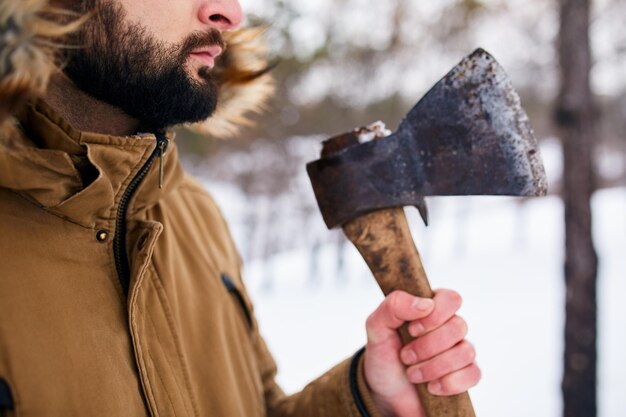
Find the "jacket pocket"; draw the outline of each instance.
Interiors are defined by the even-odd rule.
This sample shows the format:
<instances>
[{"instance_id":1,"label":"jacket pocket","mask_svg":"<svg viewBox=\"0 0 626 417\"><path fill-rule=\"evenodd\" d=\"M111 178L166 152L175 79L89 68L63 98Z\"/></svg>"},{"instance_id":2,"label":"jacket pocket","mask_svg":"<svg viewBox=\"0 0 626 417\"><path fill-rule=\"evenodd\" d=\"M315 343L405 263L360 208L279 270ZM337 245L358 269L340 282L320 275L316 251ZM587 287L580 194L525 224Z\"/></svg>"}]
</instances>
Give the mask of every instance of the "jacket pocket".
<instances>
[{"instance_id":1,"label":"jacket pocket","mask_svg":"<svg viewBox=\"0 0 626 417\"><path fill-rule=\"evenodd\" d=\"M248 327L251 331L253 328L253 322L251 312L247 304L241 291L235 284L228 274L222 272L221 278L224 285L229 293L234 296L241 309L244 314Z\"/></svg>"},{"instance_id":2,"label":"jacket pocket","mask_svg":"<svg viewBox=\"0 0 626 417\"><path fill-rule=\"evenodd\" d=\"M8 384L4 379L0 378L0 417L9 417L14 415L14 403L12 394L10 388Z\"/></svg>"}]
</instances>

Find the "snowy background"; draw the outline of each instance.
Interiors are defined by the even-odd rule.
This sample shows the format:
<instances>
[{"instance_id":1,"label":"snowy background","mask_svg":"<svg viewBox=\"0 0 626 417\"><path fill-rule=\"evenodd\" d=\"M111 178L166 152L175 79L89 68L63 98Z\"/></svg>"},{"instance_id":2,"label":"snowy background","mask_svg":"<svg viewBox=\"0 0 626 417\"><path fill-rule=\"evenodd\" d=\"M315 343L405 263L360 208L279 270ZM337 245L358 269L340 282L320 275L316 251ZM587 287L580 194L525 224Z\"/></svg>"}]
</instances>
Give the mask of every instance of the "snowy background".
<instances>
[{"instance_id":1,"label":"snowy background","mask_svg":"<svg viewBox=\"0 0 626 417\"><path fill-rule=\"evenodd\" d=\"M524 200L502 197L430 198L431 227L423 227L415 210L406 210L433 288L447 287L459 291L465 300L461 313L470 325L469 340L475 344L484 379L471 393L477 414L482 417L501 417L505 408L507 417L555 417L561 414L560 382L562 367L564 309L563 256L563 210L560 198L553 196ZM246 283L253 299L261 330L274 354L279 366L279 381L286 391L294 392L335 364L352 354L365 343L364 320L384 298L365 264L351 244L344 244L339 232L326 230L315 208L312 192L303 168L290 191L274 197L250 197L229 184L205 179L206 185L221 205L246 262ZM626 302L626 187L597 191L593 199L595 244L600 257L599 284L599 417L626 417ZM558 184L561 169L560 148L555 140L546 140L541 147L551 185ZM318 151L317 138L295 139L296 154L305 160L314 159ZM608 154L601 159L605 170L622 176L625 160ZM263 252L269 247L274 248L273 253ZM251 228L251 216L257 218Z\"/></svg>"},{"instance_id":2,"label":"snowy background","mask_svg":"<svg viewBox=\"0 0 626 417\"><path fill-rule=\"evenodd\" d=\"M202 179L224 210L246 267L245 276L263 333L279 364L279 382L291 393L353 353L365 343L364 321L383 298L360 256L340 232L325 230L303 164L318 158L321 139L380 118L392 127L419 97L465 55L480 45L492 53L506 70L521 97L541 144L552 193L546 198L523 200L507 198L430 198L431 227L423 227L415 210L406 210L432 286L458 290L466 300L461 313L471 325L469 339L476 345L484 379L471 393L478 417L560 417L565 295L563 272L563 207L559 195L562 163L553 116L559 77L556 41L559 24L558 2L551 0L453 0L412 2L357 0L241 0L249 22L269 24L268 41L276 61L277 95L256 129L226 144L192 136L186 144L186 167ZM624 28L625 0L594 0L590 30L594 59L591 77L597 107L596 164L600 189L593 198L595 245L599 255L599 417L626 417L626 302L626 168L626 32Z\"/></svg>"}]
</instances>

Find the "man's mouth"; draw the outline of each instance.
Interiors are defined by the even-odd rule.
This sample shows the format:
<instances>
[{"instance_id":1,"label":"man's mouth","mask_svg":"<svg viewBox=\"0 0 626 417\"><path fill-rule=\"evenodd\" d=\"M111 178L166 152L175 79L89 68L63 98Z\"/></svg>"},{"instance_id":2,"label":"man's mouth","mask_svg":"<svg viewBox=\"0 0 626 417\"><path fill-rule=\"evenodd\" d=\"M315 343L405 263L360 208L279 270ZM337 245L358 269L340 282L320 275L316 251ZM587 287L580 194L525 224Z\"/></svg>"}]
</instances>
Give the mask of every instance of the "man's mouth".
<instances>
[{"instance_id":1,"label":"man's mouth","mask_svg":"<svg viewBox=\"0 0 626 417\"><path fill-rule=\"evenodd\" d=\"M191 52L190 55L201 61L206 66L212 69L215 65L215 59L224 52L221 47L217 45L199 48Z\"/></svg>"}]
</instances>

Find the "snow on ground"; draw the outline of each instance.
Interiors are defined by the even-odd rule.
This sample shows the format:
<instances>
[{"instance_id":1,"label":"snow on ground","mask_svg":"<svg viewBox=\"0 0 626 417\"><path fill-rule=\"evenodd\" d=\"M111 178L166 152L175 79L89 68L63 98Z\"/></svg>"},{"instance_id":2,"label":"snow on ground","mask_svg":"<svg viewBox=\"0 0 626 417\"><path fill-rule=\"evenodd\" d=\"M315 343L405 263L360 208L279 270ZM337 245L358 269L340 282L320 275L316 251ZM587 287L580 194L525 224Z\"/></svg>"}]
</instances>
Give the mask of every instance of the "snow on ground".
<instances>
[{"instance_id":1,"label":"snow on ground","mask_svg":"<svg viewBox=\"0 0 626 417\"><path fill-rule=\"evenodd\" d=\"M465 302L462 313L471 326L469 338L477 347L479 363L483 371L483 381L471 393L477 414L483 417L501 417L505 408L507 417L554 417L561 414L560 389L564 295L562 272L563 252L562 204L557 197L528 200L523 203L507 198L450 198L431 199L431 227L420 226L416 213L409 212L411 224L433 286L453 288L463 295ZM320 249L317 281L310 276L310 253L304 250L281 254L265 262L253 261L246 267L247 284L255 304L260 327L279 365L279 381L287 392L299 390L309 381L354 352L365 343L364 321L383 298L355 249L349 248L341 277L337 276L337 245L326 245ZM626 188L598 191L593 200L596 244L600 257L599 293L600 303L599 392L601 417L626 417L626 304L622 301L626 292L626 215ZM272 278L270 291L267 284L268 277Z\"/></svg>"},{"instance_id":2,"label":"snow on ground","mask_svg":"<svg viewBox=\"0 0 626 417\"><path fill-rule=\"evenodd\" d=\"M564 308L563 257L563 208L558 196L523 200L502 197L443 197L428 200L431 226L424 228L415 210L406 210L432 286L458 290L466 300L461 312L470 325L469 338L476 346L484 380L470 392L477 412L480 417L556 417L561 415L560 382L562 367ZM350 243L341 248L337 243L338 231L331 236L317 216L301 227L281 213L278 223L271 226L277 233L290 235L295 249L265 259L248 260L245 275L261 330L279 365L278 380L287 392L294 392L335 364L350 356L365 343L364 322L383 298L364 262ZM599 417L626 417L626 286L626 187L598 191L593 198L595 246L599 254ZM238 244L245 254L255 242L245 224L250 211L269 210L266 206L314 206L312 193L298 193L260 203L245 196L233 186L204 180L225 213ZM543 140L542 152L550 185L557 184L562 169L560 146L556 140ZM308 180L303 172L297 190L307 187ZM608 160L601 160L600 167L612 166ZM311 144L298 142L304 148Z\"/></svg>"}]
</instances>

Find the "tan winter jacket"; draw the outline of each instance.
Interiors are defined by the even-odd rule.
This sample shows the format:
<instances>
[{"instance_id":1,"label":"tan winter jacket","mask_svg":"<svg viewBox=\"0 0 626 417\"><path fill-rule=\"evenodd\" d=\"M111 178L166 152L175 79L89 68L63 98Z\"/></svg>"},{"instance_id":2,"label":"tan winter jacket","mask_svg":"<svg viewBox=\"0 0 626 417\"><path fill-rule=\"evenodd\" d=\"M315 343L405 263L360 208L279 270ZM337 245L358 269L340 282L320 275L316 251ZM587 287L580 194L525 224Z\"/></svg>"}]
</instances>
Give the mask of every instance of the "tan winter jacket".
<instances>
[{"instance_id":1,"label":"tan winter jacket","mask_svg":"<svg viewBox=\"0 0 626 417\"><path fill-rule=\"evenodd\" d=\"M296 394L287 397L275 383L276 366L257 328L252 307L240 276L240 260L220 212L205 190L181 170L173 135L155 137L151 134L119 137L76 131L35 96L45 88L47 78L54 69L48 43L40 39L60 32L39 17L47 2L43 0L3 0L0 4L0 415L7 417L144 417L188 416L201 417L357 417L377 414L364 381L360 355L346 360ZM221 96L227 101L240 95L245 83L230 83L225 74ZM232 47L228 64L239 63ZM163 188L159 188L161 168L163 173Z\"/></svg>"},{"instance_id":2,"label":"tan winter jacket","mask_svg":"<svg viewBox=\"0 0 626 417\"><path fill-rule=\"evenodd\" d=\"M357 362L357 378L350 379L349 359L294 395L286 397L274 381L276 367L257 328L249 298L240 277L240 260L223 219L210 196L181 169L173 138L156 138L152 135L117 137L75 131L42 103L29 106L20 114L19 136L3 141L0 152L0 376L13 401L7 416L198 416L229 417L281 416L360 416L356 397L375 414L363 380L361 364ZM157 145L160 139L170 145L161 157ZM163 188L159 189L159 169L162 162L164 173Z\"/></svg>"}]
</instances>

